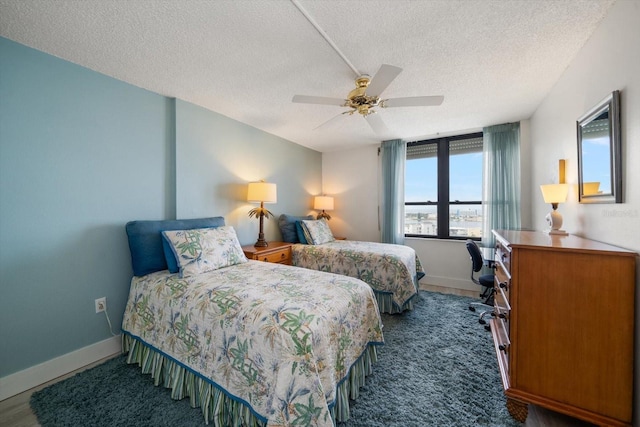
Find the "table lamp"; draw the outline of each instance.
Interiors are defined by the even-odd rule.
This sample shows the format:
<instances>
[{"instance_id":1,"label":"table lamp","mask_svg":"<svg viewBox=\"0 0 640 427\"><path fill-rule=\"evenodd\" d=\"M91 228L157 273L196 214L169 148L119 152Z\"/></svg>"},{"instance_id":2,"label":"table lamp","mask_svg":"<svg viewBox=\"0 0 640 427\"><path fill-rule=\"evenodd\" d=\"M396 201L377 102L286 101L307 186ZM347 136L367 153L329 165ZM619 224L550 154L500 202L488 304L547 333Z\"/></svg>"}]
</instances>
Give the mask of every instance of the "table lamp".
<instances>
[{"instance_id":1,"label":"table lamp","mask_svg":"<svg viewBox=\"0 0 640 427\"><path fill-rule=\"evenodd\" d=\"M331 217L325 210L334 210L334 201L333 197L327 196L316 196L314 199L314 209L323 211L317 215L317 219L325 218L330 221Z\"/></svg>"},{"instance_id":2,"label":"table lamp","mask_svg":"<svg viewBox=\"0 0 640 427\"><path fill-rule=\"evenodd\" d=\"M277 189L276 184L261 181L259 182L252 182L248 184L248 189L247 200L250 202L260 202L260 207L249 210L249 216L250 218L254 216L259 219L259 233L258 238L254 246L257 247L267 247L269 243L264 239L263 222L264 217L274 216L271 212L264 208L264 203L277 203Z\"/></svg>"},{"instance_id":3,"label":"table lamp","mask_svg":"<svg viewBox=\"0 0 640 427\"><path fill-rule=\"evenodd\" d=\"M568 184L548 184L540 186L545 203L550 203L553 209L545 218L550 227L549 234L556 235L568 235L567 231L561 230L563 220L561 215L557 210L559 203L563 203L566 201L569 189Z\"/></svg>"}]
</instances>

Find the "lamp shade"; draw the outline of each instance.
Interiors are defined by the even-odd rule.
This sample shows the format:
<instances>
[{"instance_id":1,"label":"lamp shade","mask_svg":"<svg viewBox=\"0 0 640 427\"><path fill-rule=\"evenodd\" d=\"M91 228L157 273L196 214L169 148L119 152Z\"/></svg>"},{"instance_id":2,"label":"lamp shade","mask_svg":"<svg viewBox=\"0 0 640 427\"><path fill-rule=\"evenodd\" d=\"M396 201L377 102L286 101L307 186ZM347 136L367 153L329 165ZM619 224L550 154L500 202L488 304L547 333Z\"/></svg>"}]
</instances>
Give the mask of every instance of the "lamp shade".
<instances>
[{"instance_id":1,"label":"lamp shade","mask_svg":"<svg viewBox=\"0 0 640 427\"><path fill-rule=\"evenodd\" d=\"M568 194L569 187L568 184L548 184L546 185L542 185L540 186L543 196L545 203L553 204L562 203L566 201Z\"/></svg>"},{"instance_id":2,"label":"lamp shade","mask_svg":"<svg viewBox=\"0 0 640 427\"><path fill-rule=\"evenodd\" d=\"M252 182L248 184L248 189L247 200L251 202L277 203L277 189L276 184L272 183L267 183L260 181L262 182Z\"/></svg>"},{"instance_id":3,"label":"lamp shade","mask_svg":"<svg viewBox=\"0 0 640 427\"><path fill-rule=\"evenodd\" d=\"M319 210L333 210L334 208L334 198L329 196L316 196L314 199L314 209Z\"/></svg>"},{"instance_id":4,"label":"lamp shade","mask_svg":"<svg viewBox=\"0 0 640 427\"><path fill-rule=\"evenodd\" d=\"M600 192L599 188L600 184L600 182L584 182L583 185L583 195L587 196L588 195L592 195L599 194Z\"/></svg>"}]
</instances>

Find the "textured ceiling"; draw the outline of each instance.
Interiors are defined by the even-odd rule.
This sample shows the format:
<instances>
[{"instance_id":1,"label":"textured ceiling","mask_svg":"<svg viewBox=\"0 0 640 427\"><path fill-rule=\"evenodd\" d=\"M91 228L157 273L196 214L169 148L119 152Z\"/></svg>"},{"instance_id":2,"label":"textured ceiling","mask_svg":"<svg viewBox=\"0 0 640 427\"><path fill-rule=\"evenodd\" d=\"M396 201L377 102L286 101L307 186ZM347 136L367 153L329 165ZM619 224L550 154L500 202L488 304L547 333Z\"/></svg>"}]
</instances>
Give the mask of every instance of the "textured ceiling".
<instances>
[{"instance_id":1,"label":"textured ceiling","mask_svg":"<svg viewBox=\"0 0 640 427\"><path fill-rule=\"evenodd\" d=\"M82 1L0 0L0 35L7 38L162 95L182 99L321 152L352 148L391 138L415 139L470 130L529 117L597 26L615 0L385 0L297 1L359 72L374 75L381 64L395 65L404 70L383 93L383 98L430 95L445 95L441 106L383 109L379 113L390 133L377 136L361 116L339 115L342 109L336 106L295 104L290 101L295 94L345 98L354 85L355 74L291 0L216 1L178 0L88 0Z\"/></svg>"}]
</instances>

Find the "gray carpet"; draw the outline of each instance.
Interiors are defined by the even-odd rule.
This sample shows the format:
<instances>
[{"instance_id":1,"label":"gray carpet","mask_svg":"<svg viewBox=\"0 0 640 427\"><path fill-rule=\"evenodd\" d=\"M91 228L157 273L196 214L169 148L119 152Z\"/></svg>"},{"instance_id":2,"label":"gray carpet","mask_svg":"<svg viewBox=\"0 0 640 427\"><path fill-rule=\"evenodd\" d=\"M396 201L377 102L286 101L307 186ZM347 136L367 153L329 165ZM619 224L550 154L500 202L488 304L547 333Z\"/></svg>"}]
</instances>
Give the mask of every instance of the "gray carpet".
<instances>
[{"instance_id":1,"label":"gray carpet","mask_svg":"<svg viewBox=\"0 0 640 427\"><path fill-rule=\"evenodd\" d=\"M477 314L467 310L469 298L425 292L421 292L415 310L401 315L383 315L385 345L379 348L379 358L358 399L351 405L351 419L339 427L519 426L507 413L490 334L477 321ZM123 357L119 357L34 393L31 399L31 406L42 426L203 426L204 422L200 409L191 409L187 400L173 401L164 387L154 387L150 376L141 374L137 365L126 365Z\"/></svg>"}]
</instances>

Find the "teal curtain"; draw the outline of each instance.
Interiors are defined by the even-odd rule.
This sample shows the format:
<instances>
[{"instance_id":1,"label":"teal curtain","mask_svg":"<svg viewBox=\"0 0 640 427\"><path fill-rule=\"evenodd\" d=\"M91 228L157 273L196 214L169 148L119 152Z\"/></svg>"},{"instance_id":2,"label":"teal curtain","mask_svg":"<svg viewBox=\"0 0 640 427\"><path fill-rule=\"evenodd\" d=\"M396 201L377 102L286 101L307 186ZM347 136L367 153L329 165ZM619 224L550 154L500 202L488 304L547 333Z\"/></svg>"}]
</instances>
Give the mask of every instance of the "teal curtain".
<instances>
[{"instance_id":1,"label":"teal curtain","mask_svg":"<svg viewBox=\"0 0 640 427\"><path fill-rule=\"evenodd\" d=\"M385 243L404 244L404 186L406 154L406 142L396 138L396 140L384 141L382 144L381 170L382 176L382 208L381 241Z\"/></svg>"},{"instance_id":2,"label":"teal curtain","mask_svg":"<svg viewBox=\"0 0 640 427\"><path fill-rule=\"evenodd\" d=\"M484 163L483 167L484 193L482 242L484 246L492 247L496 244L491 229L519 229L521 225L520 172L520 123L509 123L500 125L490 126L483 129L483 152Z\"/></svg>"}]
</instances>

